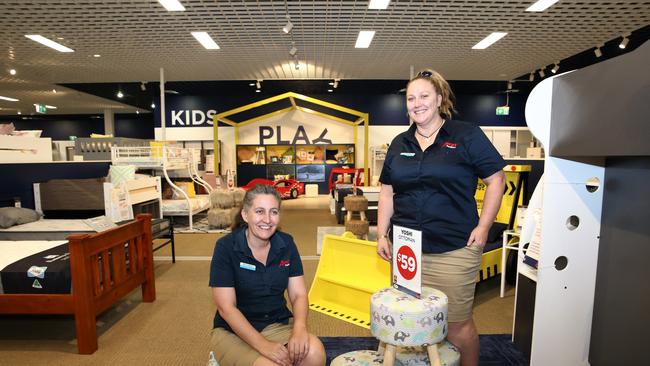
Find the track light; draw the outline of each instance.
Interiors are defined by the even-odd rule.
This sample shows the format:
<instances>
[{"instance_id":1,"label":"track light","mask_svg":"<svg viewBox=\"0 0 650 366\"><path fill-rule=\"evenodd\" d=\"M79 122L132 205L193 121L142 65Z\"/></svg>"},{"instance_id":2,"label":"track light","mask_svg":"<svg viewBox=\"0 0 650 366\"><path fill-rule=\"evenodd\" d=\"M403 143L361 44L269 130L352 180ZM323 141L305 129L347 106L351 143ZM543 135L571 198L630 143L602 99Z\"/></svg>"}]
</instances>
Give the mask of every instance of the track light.
<instances>
[{"instance_id":1,"label":"track light","mask_svg":"<svg viewBox=\"0 0 650 366\"><path fill-rule=\"evenodd\" d=\"M531 72L529 76L529 81L532 81L530 82L534 81L535 76L534 73L535 72Z\"/></svg>"},{"instance_id":2,"label":"track light","mask_svg":"<svg viewBox=\"0 0 650 366\"><path fill-rule=\"evenodd\" d=\"M545 72L543 68L541 69L540 69L538 73L541 78L544 78L545 76Z\"/></svg>"},{"instance_id":3,"label":"track light","mask_svg":"<svg viewBox=\"0 0 650 366\"><path fill-rule=\"evenodd\" d=\"M288 19L286 24L282 29L282 31L287 34L290 33L293 27L293 25L290 20L289 21Z\"/></svg>"},{"instance_id":4,"label":"track light","mask_svg":"<svg viewBox=\"0 0 650 366\"><path fill-rule=\"evenodd\" d=\"M295 60L295 70L299 70L300 69L300 65L298 61L299 60Z\"/></svg>"},{"instance_id":5,"label":"track light","mask_svg":"<svg viewBox=\"0 0 650 366\"><path fill-rule=\"evenodd\" d=\"M511 81L510 80L507 84L507 89L510 90L513 88L513 85Z\"/></svg>"},{"instance_id":6,"label":"track light","mask_svg":"<svg viewBox=\"0 0 650 366\"><path fill-rule=\"evenodd\" d=\"M256 83L256 85L255 83L257 89L261 89L261 81L263 80L257 80Z\"/></svg>"},{"instance_id":7,"label":"track light","mask_svg":"<svg viewBox=\"0 0 650 366\"><path fill-rule=\"evenodd\" d=\"M629 39L625 36L624 36L620 44L619 43L619 48L621 49L625 49L628 43L629 43Z\"/></svg>"},{"instance_id":8,"label":"track light","mask_svg":"<svg viewBox=\"0 0 650 366\"><path fill-rule=\"evenodd\" d=\"M289 53L292 57L295 56L298 50L295 46L292 46L289 51Z\"/></svg>"},{"instance_id":9,"label":"track light","mask_svg":"<svg viewBox=\"0 0 650 366\"><path fill-rule=\"evenodd\" d=\"M339 84L340 79L334 79L334 81L332 85L335 90L338 86L338 82Z\"/></svg>"},{"instance_id":10,"label":"track light","mask_svg":"<svg viewBox=\"0 0 650 366\"><path fill-rule=\"evenodd\" d=\"M553 69L552 67L551 71L553 74L557 73L557 72L559 69L559 61L555 63Z\"/></svg>"},{"instance_id":11,"label":"track light","mask_svg":"<svg viewBox=\"0 0 650 366\"><path fill-rule=\"evenodd\" d=\"M141 91L146 91L146 82L142 81L144 82L141 82L140 87Z\"/></svg>"},{"instance_id":12,"label":"track light","mask_svg":"<svg viewBox=\"0 0 650 366\"><path fill-rule=\"evenodd\" d=\"M600 46L597 46L594 51L595 56L598 58L602 56L602 52L600 48Z\"/></svg>"},{"instance_id":13,"label":"track light","mask_svg":"<svg viewBox=\"0 0 650 366\"><path fill-rule=\"evenodd\" d=\"M155 103L152 103L151 106L152 109L155 109L156 106Z\"/></svg>"},{"instance_id":14,"label":"track light","mask_svg":"<svg viewBox=\"0 0 650 366\"><path fill-rule=\"evenodd\" d=\"M119 98L123 98L124 94L120 91L118 91L117 96Z\"/></svg>"}]
</instances>

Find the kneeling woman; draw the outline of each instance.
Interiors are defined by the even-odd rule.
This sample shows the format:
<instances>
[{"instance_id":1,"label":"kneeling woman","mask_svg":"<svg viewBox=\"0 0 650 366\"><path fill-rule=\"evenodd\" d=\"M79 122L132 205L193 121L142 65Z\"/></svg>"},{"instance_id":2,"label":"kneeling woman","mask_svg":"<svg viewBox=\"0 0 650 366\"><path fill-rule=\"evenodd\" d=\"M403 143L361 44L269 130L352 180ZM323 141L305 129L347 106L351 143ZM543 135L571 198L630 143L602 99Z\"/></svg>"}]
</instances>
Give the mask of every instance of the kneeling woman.
<instances>
[{"instance_id":1,"label":"kneeling woman","mask_svg":"<svg viewBox=\"0 0 650 366\"><path fill-rule=\"evenodd\" d=\"M217 308L212 336L212 348L221 366L304 365L325 365L325 354L323 346L317 337L308 333L306 324L308 309L307 293L304 281L302 263L292 236L277 230L280 220L281 197L272 186L256 185L247 192L243 201L241 215L237 217L232 233L218 240L212 258L209 282ZM293 314L287 308L284 293L286 289L292 306Z\"/></svg>"}]
</instances>

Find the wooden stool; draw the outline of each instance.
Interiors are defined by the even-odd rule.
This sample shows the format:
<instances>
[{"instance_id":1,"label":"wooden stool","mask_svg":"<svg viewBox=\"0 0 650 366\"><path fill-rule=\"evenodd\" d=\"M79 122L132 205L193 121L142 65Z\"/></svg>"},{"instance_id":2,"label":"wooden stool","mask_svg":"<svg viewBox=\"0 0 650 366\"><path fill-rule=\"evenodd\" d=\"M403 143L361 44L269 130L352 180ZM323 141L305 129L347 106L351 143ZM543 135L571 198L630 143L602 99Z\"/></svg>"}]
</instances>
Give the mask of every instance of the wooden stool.
<instances>
[{"instance_id":1,"label":"wooden stool","mask_svg":"<svg viewBox=\"0 0 650 366\"><path fill-rule=\"evenodd\" d=\"M347 212L345 222L345 230L351 232L361 239L367 239L369 231L369 223L364 212L368 207L368 201L364 196L354 195L349 195L344 197L344 206ZM355 218L358 214L359 218Z\"/></svg>"},{"instance_id":2,"label":"wooden stool","mask_svg":"<svg viewBox=\"0 0 650 366\"><path fill-rule=\"evenodd\" d=\"M458 365L461 356L453 346L442 343L447 335L447 310L448 300L446 295L441 291L423 286L421 300L390 287L382 290L374 294L371 298L371 333L385 346L384 365L392 366L395 362L397 347L425 347L431 365L439 366L443 364L448 365ZM445 359L441 361L441 353L438 347L445 347Z\"/></svg>"}]
</instances>

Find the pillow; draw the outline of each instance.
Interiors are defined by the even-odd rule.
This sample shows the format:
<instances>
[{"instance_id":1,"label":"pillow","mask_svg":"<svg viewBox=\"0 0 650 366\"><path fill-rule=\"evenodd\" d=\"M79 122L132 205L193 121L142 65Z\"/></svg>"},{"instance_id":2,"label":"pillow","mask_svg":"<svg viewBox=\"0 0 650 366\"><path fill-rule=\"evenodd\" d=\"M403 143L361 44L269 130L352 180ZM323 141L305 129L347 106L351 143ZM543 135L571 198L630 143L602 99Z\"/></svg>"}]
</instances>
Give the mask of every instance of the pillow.
<instances>
[{"instance_id":1,"label":"pillow","mask_svg":"<svg viewBox=\"0 0 650 366\"><path fill-rule=\"evenodd\" d=\"M110 165L109 172L110 182L117 186L130 180L135 179L135 175L136 167L132 165Z\"/></svg>"},{"instance_id":2,"label":"pillow","mask_svg":"<svg viewBox=\"0 0 650 366\"><path fill-rule=\"evenodd\" d=\"M2 207L0 210L0 227L4 228L8 228L15 225L23 224L39 220L41 216L37 211L30 209L26 208L12 207Z\"/></svg>"},{"instance_id":3,"label":"pillow","mask_svg":"<svg viewBox=\"0 0 650 366\"><path fill-rule=\"evenodd\" d=\"M174 184L187 194L189 198L195 198L196 194L193 182L188 182L180 181L182 182L175 181ZM175 190L173 193L173 199L184 199L184 196Z\"/></svg>"}]
</instances>

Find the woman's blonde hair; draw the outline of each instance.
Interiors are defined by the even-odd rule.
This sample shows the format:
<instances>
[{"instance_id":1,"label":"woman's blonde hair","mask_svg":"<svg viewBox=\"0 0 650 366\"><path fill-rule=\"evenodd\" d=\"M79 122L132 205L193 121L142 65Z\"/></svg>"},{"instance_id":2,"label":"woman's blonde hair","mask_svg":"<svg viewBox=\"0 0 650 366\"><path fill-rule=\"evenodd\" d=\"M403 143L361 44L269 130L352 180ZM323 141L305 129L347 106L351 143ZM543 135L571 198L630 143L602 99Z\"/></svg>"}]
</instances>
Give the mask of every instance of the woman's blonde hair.
<instances>
[{"instance_id":1,"label":"woman's blonde hair","mask_svg":"<svg viewBox=\"0 0 650 366\"><path fill-rule=\"evenodd\" d=\"M449 119L452 119L452 114L457 112L454 107L455 97L447 81L437 72L433 70L427 69L421 71L407 83L407 88L414 81L420 79L426 80L431 83L438 94L442 96L441 104L439 110L441 117Z\"/></svg>"}]
</instances>

